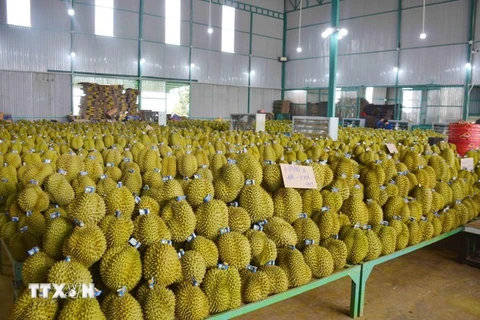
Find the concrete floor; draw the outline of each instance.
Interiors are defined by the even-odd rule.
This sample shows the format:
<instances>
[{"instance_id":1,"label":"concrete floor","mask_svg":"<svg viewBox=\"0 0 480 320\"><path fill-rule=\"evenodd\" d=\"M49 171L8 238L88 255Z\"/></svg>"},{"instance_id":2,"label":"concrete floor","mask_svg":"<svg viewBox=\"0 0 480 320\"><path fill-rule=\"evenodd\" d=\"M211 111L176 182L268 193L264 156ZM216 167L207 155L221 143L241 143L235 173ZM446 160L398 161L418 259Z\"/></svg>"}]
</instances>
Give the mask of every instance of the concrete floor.
<instances>
[{"instance_id":1,"label":"concrete floor","mask_svg":"<svg viewBox=\"0 0 480 320\"><path fill-rule=\"evenodd\" d=\"M461 252L462 235L460 234L428 247L375 267L367 283L366 302L363 319L387 319L392 320L415 319L428 319L443 320L458 319L467 320L480 318L480 270L457 262L458 253ZM304 320L315 319L350 319L348 315L350 295L350 278L345 278L319 288L236 319L245 320L287 320L300 319ZM0 274L0 319L6 319L9 312L13 305L11 283L12 277ZM11 272L6 267L5 272Z\"/></svg>"}]
</instances>

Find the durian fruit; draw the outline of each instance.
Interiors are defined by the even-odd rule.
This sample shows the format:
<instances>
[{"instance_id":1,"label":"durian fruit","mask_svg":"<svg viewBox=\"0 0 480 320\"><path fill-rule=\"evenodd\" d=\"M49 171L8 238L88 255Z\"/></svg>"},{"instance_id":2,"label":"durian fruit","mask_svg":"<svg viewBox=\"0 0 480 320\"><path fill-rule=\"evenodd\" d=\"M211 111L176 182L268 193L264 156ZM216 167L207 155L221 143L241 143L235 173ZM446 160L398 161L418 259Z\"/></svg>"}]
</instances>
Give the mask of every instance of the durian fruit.
<instances>
[{"instance_id":1,"label":"durian fruit","mask_svg":"<svg viewBox=\"0 0 480 320\"><path fill-rule=\"evenodd\" d=\"M89 176L88 177L88 172L82 171L78 177L71 181L72 189L73 187L76 196L77 196L83 193L86 187L91 187L96 188L96 184L94 180Z\"/></svg>"},{"instance_id":2,"label":"durian fruit","mask_svg":"<svg viewBox=\"0 0 480 320\"><path fill-rule=\"evenodd\" d=\"M265 233L270 239L274 241L277 247L282 247L295 246L298 241L297 235L294 228L291 225L281 218L275 216L267 220L268 221L263 227Z\"/></svg>"},{"instance_id":3,"label":"durian fruit","mask_svg":"<svg viewBox=\"0 0 480 320\"><path fill-rule=\"evenodd\" d=\"M106 176L107 175L103 175L98 182L96 192L103 197L105 197L110 191L114 190L118 186L116 181L111 178Z\"/></svg>"},{"instance_id":4,"label":"durian fruit","mask_svg":"<svg viewBox=\"0 0 480 320\"><path fill-rule=\"evenodd\" d=\"M319 190L315 189L309 189L305 190L301 193L303 206L303 212L307 214L310 218L312 216L314 212L317 212L321 210L323 203L323 199L321 194Z\"/></svg>"},{"instance_id":5,"label":"durian fruit","mask_svg":"<svg viewBox=\"0 0 480 320\"><path fill-rule=\"evenodd\" d=\"M40 319L40 317L44 319L53 319L56 317L58 306L58 299L52 299L53 294L51 290L47 298L43 298L38 297L39 292L37 292L37 298L31 298L31 289L25 289L20 295L13 308L10 314L9 319L14 320L29 320Z\"/></svg>"},{"instance_id":6,"label":"durian fruit","mask_svg":"<svg viewBox=\"0 0 480 320\"><path fill-rule=\"evenodd\" d=\"M194 209L204 203L206 197L211 196L209 197L214 197L215 191L212 182L204 178L200 177L192 180L188 183L184 189L186 197L188 202Z\"/></svg>"},{"instance_id":7,"label":"durian fruit","mask_svg":"<svg viewBox=\"0 0 480 320\"><path fill-rule=\"evenodd\" d=\"M139 169L129 168L131 169L124 170L123 173L121 181L123 185L124 186L129 189L130 193L135 194L140 194L140 192L142 188L142 178Z\"/></svg>"},{"instance_id":8,"label":"durian fruit","mask_svg":"<svg viewBox=\"0 0 480 320\"><path fill-rule=\"evenodd\" d=\"M41 189L39 185L35 184L29 184L19 193L18 198L18 203L21 209L25 211L36 211L40 212L46 210L49 204L49 198L47 194ZM31 181L31 183L39 183L37 182Z\"/></svg>"},{"instance_id":9,"label":"durian fruit","mask_svg":"<svg viewBox=\"0 0 480 320\"><path fill-rule=\"evenodd\" d=\"M166 205L162 208L161 212L161 216L164 220L167 226L170 231L173 241L180 242L186 241L190 235L194 232L196 224L196 217L191 207L187 201L185 201L185 197L177 197L177 199L173 199L166 203Z\"/></svg>"},{"instance_id":10,"label":"durian fruit","mask_svg":"<svg viewBox=\"0 0 480 320\"><path fill-rule=\"evenodd\" d=\"M431 211L432 205L432 200L433 198L432 191L428 186L424 185L419 185L412 191L412 196L418 200L422 206L422 212L425 216L427 214Z\"/></svg>"},{"instance_id":11,"label":"durian fruit","mask_svg":"<svg viewBox=\"0 0 480 320\"><path fill-rule=\"evenodd\" d=\"M278 266L284 270L287 275L289 282L289 287L297 287L303 285L307 283L311 280L312 276L312 272L308 266L305 262L304 258L301 252L293 247L287 248L280 248L278 251L278 259L277 257Z\"/></svg>"},{"instance_id":12,"label":"durian fruit","mask_svg":"<svg viewBox=\"0 0 480 320\"><path fill-rule=\"evenodd\" d=\"M64 175L59 173L53 173L47 180L45 184L45 189L48 193L50 198L56 203L61 206L67 205L74 199L75 195L74 191L72 187Z\"/></svg>"},{"instance_id":13,"label":"durian fruit","mask_svg":"<svg viewBox=\"0 0 480 320\"><path fill-rule=\"evenodd\" d=\"M135 287L141 279L142 273L142 267L140 254L136 248L125 243L124 245L111 248L105 252L100 263L100 274L103 282L108 289L115 291L125 287L128 292Z\"/></svg>"},{"instance_id":14,"label":"durian fruit","mask_svg":"<svg viewBox=\"0 0 480 320\"><path fill-rule=\"evenodd\" d=\"M160 207L157 201L151 197L144 195L139 198L135 198L135 211L133 212L147 212L147 209L150 214L158 215L160 211Z\"/></svg>"},{"instance_id":15,"label":"durian fruit","mask_svg":"<svg viewBox=\"0 0 480 320\"><path fill-rule=\"evenodd\" d=\"M400 225L400 226L399 230L396 230L396 236L397 234L396 241L396 250L401 250L407 247L408 246L409 238L409 230L407 225L402 221L398 221Z\"/></svg>"},{"instance_id":16,"label":"durian fruit","mask_svg":"<svg viewBox=\"0 0 480 320\"><path fill-rule=\"evenodd\" d=\"M117 188L110 191L105 198L105 203L106 209L107 214L114 215L118 211L126 217L131 217L135 206L135 200L133 196L131 191L126 187L119 183Z\"/></svg>"},{"instance_id":17,"label":"durian fruit","mask_svg":"<svg viewBox=\"0 0 480 320\"><path fill-rule=\"evenodd\" d=\"M239 269L244 268L249 264L251 257L251 253L250 244L247 237L237 232L227 232L219 236L217 241L217 245L219 253L219 257L220 261L226 264L231 267Z\"/></svg>"},{"instance_id":18,"label":"durian fruit","mask_svg":"<svg viewBox=\"0 0 480 320\"><path fill-rule=\"evenodd\" d=\"M236 202L229 205L228 209L228 213L229 217L228 222L231 231L235 231L243 234L250 228L251 224L250 216L247 211L243 208L238 206L238 202Z\"/></svg>"},{"instance_id":19,"label":"durian fruit","mask_svg":"<svg viewBox=\"0 0 480 320\"><path fill-rule=\"evenodd\" d=\"M98 223L102 220L106 213L106 209L104 199L98 194L91 192L95 190L90 189L86 189L84 193L77 197L71 202L67 208L68 213L68 217L71 221L76 222L82 222L87 225L93 225Z\"/></svg>"},{"instance_id":20,"label":"durian fruit","mask_svg":"<svg viewBox=\"0 0 480 320\"><path fill-rule=\"evenodd\" d=\"M171 240L172 236L166 224L163 219L159 216L154 214L146 213L146 212L141 214L135 218L134 223L133 237L141 243L146 246L153 244L163 239Z\"/></svg>"},{"instance_id":21,"label":"durian fruit","mask_svg":"<svg viewBox=\"0 0 480 320\"><path fill-rule=\"evenodd\" d=\"M224 202L214 199L200 205L195 212L196 218L196 223L195 232L200 235L212 240L216 240L220 234L221 229L228 228L228 209Z\"/></svg>"},{"instance_id":22,"label":"durian fruit","mask_svg":"<svg viewBox=\"0 0 480 320\"><path fill-rule=\"evenodd\" d=\"M40 237L45 233L46 229L46 221L44 215L39 212L27 212L25 216L21 218L19 224L19 228L22 228L23 226L27 226L29 231L34 235L38 237Z\"/></svg>"},{"instance_id":23,"label":"durian fruit","mask_svg":"<svg viewBox=\"0 0 480 320\"><path fill-rule=\"evenodd\" d=\"M373 226L381 223L383 219L383 211L381 207L376 201L369 199L367 199L368 220L368 224Z\"/></svg>"},{"instance_id":24,"label":"durian fruit","mask_svg":"<svg viewBox=\"0 0 480 320\"><path fill-rule=\"evenodd\" d=\"M283 182L281 170L280 165L272 162L266 162L262 165L263 173L263 178L262 185L266 190L270 192L274 192L283 186Z\"/></svg>"},{"instance_id":25,"label":"durian fruit","mask_svg":"<svg viewBox=\"0 0 480 320\"><path fill-rule=\"evenodd\" d=\"M334 269L336 270L341 269L345 266L348 254L347 248L344 242L335 238L331 237L327 239L326 239L321 242L321 245L327 249L331 254L333 259L334 265Z\"/></svg>"},{"instance_id":26,"label":"durian fruit","mask_svg":"<svg viewBox=\"0 0 480 320\"><path fill-rule=\"evenodd\" d=\"M178 157L177 160L177 166L178 172L181 176L186 177L192 177L195 173L196 172L198 167L197 160L194 154L191 153L191 151L187 151L184 155Z\"/></svg>"},{"instance_id":27,"label":"durian fruit","mask_svg":"<svg viewBox=\"0 0 480 320\"><path fill-rule=\"evenodd\" d=\"M66 257L65 259L57 262L49 269L47 278L49 283L58 283L56 284L64 283L68 284L83 283L91 283L93 282L91 274L87 267L80 263L76 261L71 259L70 257Z\"/></svg>"},{"instance_id":28,"label":"durian fruit","mask_svg":"<svg viewBox=\"0 0 480 320\"><path fill-rule=\"evenodd\" d=\"M383 207L389 198L389 196L387 192L387 187L383 185L371 184L365 186L364 194L366 199L371 199L375 201L381 206Z\"/></svg>"},{"instance_id":29,"label":"durian fruit","mask_svg":"<svg viewBox=\"0 0 480 320\"><path fill-rule=\"evenodd\" d=\"M368 239L364 232L358 227L354 227L350 233L349 231L343 240L347 248L348 255L347 256L347 261L352 264L357 264L363 261L367 255L369 249L368 244Z\"/></svg>"},{"instance_id":30,"label":"durian fruit","mask_svg":"<svg viewBox=\"0 0 480 320\"><path fill-rule=\"evenodd\" d=\"M367 224L369 219L368 209L367 205L363 201L363 197L358 197L352 196L345 200L341 208L341 212L348 216L349 220L353 223Z\"/></svg>"},{"instance_id":31,"label":"durian fruit","mask_svg":"<svg viewBox=\"0 0 480 320\"><path fill-rule=\"evenodd\" d=\"M85 165L82 157L75 155L64 153L58 157L56 164L57 169L59 170L61 169L66 172L65 176L70 183L75 177L76 177L81 173L79 172L85 171Z\"/></svg>"},{"instance_id":32,"label":"durian fruit","mask_svg":"<svg viewBox=\"0 0 480 320\"><path fill-rule=\"evenodd\" d=\"M424 241L429 239L433 237L434 231L434 227L432 223L425 217L422 217L418 224L419 224L419 228L421 236L421 241Z\"/></svg>"},{"instance_id":33,"label":"durian fruit","mask_svg":"<svg viewBox=\"0 0 480 320\"><path fill-rule=\"evenodd\" d=\"M112 292L107 295L102 302L101 309L107 320L122 319L128 320L143 319L143 315L141 306L138 302L132 295L127 292L121 293L120 297L117 293Z\"/></svg>"},{"instance_id":34,"label":"durian fruit","mask_svg":"<svg viewBox=\"0 0 480 320\"><path fill-rule=\"evenodd\" d=\"M393 219L394 216L398 216L401 217L404 222L407 221L410 215L405 199L404 199L399 196L391 196L387 201L383 207L384 217L384 219L389 220Z\"/></svg>"},{"instance_id":35,"label":"durian fruit","mask_svg":"<svg viewBox=\"0 0 480 320\"><path fill-rule=\"evenodd\" d=\"M242 282L242 301L245 303L249 303L259 301L267 298L270 292L270 284L269 279L266 273L261 272L257 272L257 269L253 266L252 271L245 269L240 271Z\"/></svg>"},{"instance_id":36,"label":"durian fruit","mask_svg":"<svg viewBox=\"0 0 480 320\"><path fill-rule=\"evenodd\" d=\"M395 251L397 243L397 234L394 227L388 225L388 221L387 223L386 221L381 224L377 226L375 226L374 230L377 234L379 240L380 240L382 247L381 255L387 255L392 253Z\"/></svg>"},{"instance_id":37,"label":"durian fruit","mask_svg":"<svg viewBox=\"0 0 480 320\"><path fill-rule=\"evenodd\" d=\"M336 212L338 212L342 206L344 201L342 196L338 190L339 189L333 188L331 190L323 189L321 192L324 207L328 207L331 211Z\"/></svg>"},{"instance_id":38,"label":"durian fruit","mask_svg":"<svg viewBox=\"0 0 480 320\"><path fill-rule=\"evenodd\" d=\"M263 177L262 167L259 161L255 157L248 153L242 153L237 157L236 161L239 168L242 172L246 180L254 180L256 184L261 185Z\"/></svg>"},{"instance_id":39,"label":"durian fruit","mask_svg":"<svg viewBox=\"0 0 480 320\"><path fill-rule=\"evenodd\" d=\"M49 216L49 221L47 221L47 225L45 234L43 236L43 242L42 249L51 257L57 260L61 259L63 256L62 249L64 241L70 236L72 232L74 227L70 220L62 216L58 216L56 214Z\"/></svg>"},{"instance_id":40,"label":"durian fruit","mask_svg":"<svg viewBox=\"0 0 480 320\"><path fill-rule=\"evenodd\" d=\"M162 177L159 169L157 168L152 169L154 170L150 170L144 173L142 177L143 183L144 186L148 186L150 188L159 189L162 187L163 183Z\"/></svg>"},{"instance_id":41,"label":"durian fruit","mask_svg":"<svg viewBox=\"0 0 480 320\"><path fill-rule=\"evenodd\" d=\"M252 222L255 223L269 218L274 215L274 206L273 201L269 194L260 186L255 182L251 180L247 180L245 185L242 189L240 193L239 202L240 206L246 210L250 216Z\"/></svg>"},{"instance_id":42,"label":"durian fruit","mask_svg":"<svg viewBox=\"0 0 480 320\"><path fill-rule=\"evenodd\" d=\"M95 319L102 320L106 320L106 316L102 313L99 302L95 299L68 299L63 306L58 316L58 320L74 320L79 318L92 320Z\"/></svg>"},{"instance_id":43,"label":"durian fruit","mask_svg":"<svg viewBox=\"0 0 480 320\"><path fill-rule=\"evenodd\" d=\"M104 234L107 242L107 248L110 248L123 245L127 243L131 236L134 230L134 224L132 220L122 215L118 212L115 216L111 215L105 216L99 224L99 226Z\"/></svg>"},{"instance_id":44,"label":"durian fruit","mask_svg":"<svg viewBox=\"0 0 480 320\"><path fill-rule=\"evenodd\" d=\"M85 226L77 226L63 244L63 253L65 256L69 256L83 264L87 267L89 267L94 263L100 260L104 253L107 245L105 237L101 229L95 225L89 225Z\"/></svg>"},{"instance_id":45,"label":"durian fruit","mask_svg":"<svg viewBox=\"0 0 480 320\"><path fill-rule=\"evenodd\" d=\"M196 250L204 257L207 268L215 267L217 265L219 258L219 253L217 247L214 242L205 237L199 236L192 234L187 241L188 243L187 248L190 250Z\"/></svg>"},{"instance_id":46,"label":"durian fruit","mask_svg":"<svg viewBox=\"0 0 480 320\"><path fill-rule=\"evenodd\" d=\"M363 261L369 261L373 260L377 258L381 255L383 248L382 249L382 244L377 235L369 226L365 232L368 242L368 251L366 256Z\"/></svg>"},{"instance_id":47,"label":"durian fruit","mask_svg":"<svg viewBox=\"0 0 480 320\"><path fill-rule=\"evenodd\" d=\"M199 287L187 282L184 282L179 285L176 290L175 294L176 300L175 315L177 319L182 320L199 320L203 319L207 317L209 313L209 303L207 298L203 291Z\"/></svg>"},{"instance_id":48,"label":"durian fruit","mask_svg":"<svg viewBox=\"0 0 480 320\"><path fill-rule=\"evenodd\" d=\"M161 286L168 286L182 280L182 269L180 260L174 248L167 239L149 245L145 253L143 261L143 275L144 279L149 280L153 278L156 283Z\"/></svg>"},{"instance_id":49,"label":"durian fruit","mask_svg":"<svg viewBox=\"0 0 480 320\"><path fill-rule=\"evenodd\" d=\"M455 210L451 209L449 210L444 210L440 216L440 220L442 221L442 233L448 232L448 231L452 230L455 220L454 214Z\"/></svg>"},{"instance_id":50,"label":"durian fruit","mask_svg":"<svg viewBox=\"0 0 480 320\"><path fill-rule=\"evenodd\" d=\"M216 178L213 183L215 191L215 197L220 200L226 202L230 202L236 199L240 192L244 184L245 180L244 176L242 172L236 164L236 161L229 160L228 163L221 167L220 171L219 169L217 180Z\"/></svg>"},{"instance_id":51,"label":"durian fruit","mask_svg":"<svg viewBox=\"0 0 480 320\"><path fill-rule=\"evenodd\" d=\"M312 219L317 225L319 229L320 233L320 239L326 239L334 235L338 234L340 229L340 225L337 213L331 211L328 207L324 207L322 210L318 212L313 215Z\"/></svg>"},{"instance_id":52,"label":"durian fruit","mask_svg":"<svg viewBox=\"0 0 480 320\"><path fill-rule=\"evenodd\" d=\"M419 243L422 239L422 234L420 231L419 225L417 221L413 218L411 218L407 223L407 225L409 229L409 244L407 245L414 245Z\"/></svg>"},{"instance_id":53,"label":"durian fruit","mask_svg":"<svg viewBox=\"0 0 480 320\"><path fill-rule=\"evenodd\" d=\"M269 284L270 290L269 295L280 293L287 291L289 286L289 283L287 275L283 269L275 265L269 265L267 266L263 266L258 269L258 272L262 272L266 274L269 280Z\"/></svg>"},{"instance_id":54,"label":"durian fruit","mask_svg":"<svg viewBox=\"0 0 480 320\"><path fill-rule=\"evenodd\" d=\"M281 218L290 224L297 220L303 208L302 198L298 191L294 189L290 188L279 188L273 196L274 212L274 216Z\"/></svg>"},{"instance_id":55,"label":"durian fruit","mask_svg":"<svg viewBox=\"0 0 480 320\"><path fill-rule=\"evenodd\" d=\"M312 276L315 278L321 278L329 275L333 273L334 269L334 261L331 253L325 248L315 244L307 245L303 251L303 255L306 263L312 271Z\"/></svg>"},{"instance_id":56,"label":"durian fruit","mask_svg":"<svg viewBox=\"0 0 480 320\"><path fill-rule=\"evenodd\" d=\"M182 256L180 260L182 268L183 280L188 282L191 281L195 282L202 283L206 272L206 264L205 260L201 254L201 253L195 250L189 250L185 252L182 250L178 253Z\"/></svg>"},{"instance_id":57,"label":"durian fruit","mask_svg":"<svg viewBox=\"0 0 480 320\"><path fill-rule=\"evenodd\" d=\"M139 289L136 297L142 308L143 314L145 320L175 320L175 295L170 289L159 286L153 283L149 285L142 285Z\"/></svg>"},{"instance_id":58,"label":"durian fruit","mask_svg":"<svg viewBox=\"0 0 480 320\"><path fill-rule=\"evenodd\" d=\"M240 306L242 301L241 298L241 279L238 270L222 264L217 268L212 268L207 271L202 285L202 289L206 296L209 304L209 313L214 314L236 308Z\"/></svg>"},{"instance_id":59,"label":"durian fruit","mask_svg":"<svg viewBox=\"0 0 480 320\"><path fill-rule=\"evenodd\" d=\"M169 176L168 177L164 177L164 183L161 189L160 190L160 197L155 199L160 205L160 207L162 207L169 201L178 197L179 196L183 196L184 192L181 183Z\"/></svg>"},{"instance_id":60,"label":"durian fruit","mask_svg":"<svg viewBox=\"0 0 480 320\"><path fill-rule=\"evenodd\" d=\"M245 235L248 239L250 244L252 261L255 265L260 266L270 264L276 260L277 256L277 248L274 241L267 237L265 233L257 230L251 229L246 232ZM257 229L260 229L257 224Z\"/></svg>"},{"instance_id":61,"label":"durian fruit","mask_svg":"<svg viewBox=\"0 0 480 320\"><path fill-rule=\"evenodd\" d=\"M49 257L46 253L42 251L38 252L40 248L33 248L28 252L30 256L26 259L22 267L22 279L25 284L34 283L44 283L47 281L48 271L55 262L55 260Z\"/></svg>"},{"instance_id":62,"label":"durian fruit","mask_svg":"<svg viewBox=\"0 0 480 320\"><path fill-rule=\"evenodd\" d=\"M305 247L306 243L319 245L320 239L320 233L319 229L314 221L309 218L300 218L295 221L292 225L297 235L298 242L296 247L301 250Z\"/></svg>"},{"instance_id":63,"label":"durian fruit","mask_svg":"<svg viewBox=\"0 0 480 320\"><path fill-rule=\"evenodd\" d=\"M431 222L434 228L433 238L441 234L442 232L443 223L442 222L438 213L435 213L435 214Z\"/></svg>"}]
</instances>

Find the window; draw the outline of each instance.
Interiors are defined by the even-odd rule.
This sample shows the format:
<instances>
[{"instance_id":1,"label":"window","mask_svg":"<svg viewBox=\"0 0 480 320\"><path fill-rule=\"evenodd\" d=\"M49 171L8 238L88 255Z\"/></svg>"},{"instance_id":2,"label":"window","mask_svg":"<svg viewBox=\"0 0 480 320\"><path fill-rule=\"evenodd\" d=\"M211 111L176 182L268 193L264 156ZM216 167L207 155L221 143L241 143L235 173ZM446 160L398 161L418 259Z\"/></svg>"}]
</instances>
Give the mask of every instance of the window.
<instances>
[{"instance_id":1,"label":"window","mask_svg":"<svg viewBox=\"0 0 480 320\"><path fill-rule=\"evenodd\" d=\"M365 97L367 101L371 104L373 104L373 96L374 88L372 87L367 87L366 90L366 97Z\"/></svg>"},{"instance_id":2,"label":"window","mask_svg":"<svg viewBox=\"0 0 480 320\"><path fill-rule=\"evenodd\" d=\"M234 53L234 48L235 26L235 8L223 5L222 8L222 51L225 52Z\"/></svg>"},{"instance_id":3,"label":"window","mask_svg":"<svg viewBox=\"0 0 480 320\"><path fill-rule=\"evenodd\" d=\"M181 17L181 0L165 0L165 10L166 14L165 25L165 43L170 44L176 45L180 45L180 39Z\"/></svg>"},{"instance_id":4,"label":"window","mask_svg":"<svg viewBox=\"0 0 480 320\"><path fill-rule=\"evenodd\" d=\"M7 23L13 25L23 26L27 27L31 27L30 10L30 0L7 0L6 5L7 3Z\"/></svg>"},{"instance_id":5,"label":"window","mask_svg":"<svg viewBox=\"0 0 480 320\"><path fill-rule=\"evenodd\" d=\"M114 0L95 0L95 35L108 36L113 37L113 27L114 23L113 19L114 11Z\"/></svg>"}]
</instances>

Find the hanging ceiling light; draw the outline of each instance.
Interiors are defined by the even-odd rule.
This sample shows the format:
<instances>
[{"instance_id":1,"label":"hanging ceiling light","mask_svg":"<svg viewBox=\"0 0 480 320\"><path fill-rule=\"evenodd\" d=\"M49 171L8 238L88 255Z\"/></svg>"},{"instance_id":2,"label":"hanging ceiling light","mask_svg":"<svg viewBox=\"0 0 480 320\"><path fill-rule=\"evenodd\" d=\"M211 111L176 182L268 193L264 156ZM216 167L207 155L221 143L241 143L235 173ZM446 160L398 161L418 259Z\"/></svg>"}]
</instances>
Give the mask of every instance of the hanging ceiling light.
<instances>
[{"instance_id":1,"label":"hanging ceiling light","mask_svg":"<svg viewBox=\"0 0 480 320\"><path fill-rule=\"evenodd\" d=\"M422 33L420 35L420 39L425 39L427 36L425 32L425 14L426 6L425 8L426 2L427 1L423 0L423 9L422 26Z\"/></svg>"},{"instance_id":2,"label":"hanging ceiling light","mask_svg":"<svg viewBox=\"0 0 480 320\"><path fill-rule=\"evenodd\" d=\"M395 73L399 71L398 67L394 67L393 70Z\"/></svg>"},{"instance_id":3,"label":"hanging ceiling light","mask_svg":"<svg viewBox=\"0 0 480 320\"><path fill-rule=\"evenodd\" d=\"M473 68L472 67L471 62L470 64L469 62L465 64L465 68L469 70Z\"/></svg>"},{"instance_id":4,"label":"hanging ceiling light","mask_svg":"<svg viewBox=\"0 0 480 320\"><path fill-rule=\"evenodd\" d=\"M209 2L209 15L208 30L207 29L208 34L212 34L213 33L213 29L211 25L211 8L212 4L211 0Z\"/></svg>"},{"instance_id":5,"label":"hanging ceiling light","mask_svg":"<svg viewBox=\"0 0 480 320\"><path fill-rule=\"evenodd\" d=\"M296 49L298 53L302 52L301 41L301 34L302 16L302 4L303 0L300 0L300 5L299 22L299 27L298 38L298 42L297 49Z\"/></svg>"},{"instance_id":6,"label":"hanging ceiling light","mask_svg":"<svg viewBox=\"0 0 480 320\"><path fill-rule=\"evenodd\" d=\"M76 53L72 51L70 55L72 57L70 58L75 58L76 57Z\"/></svg>"},{"instance_id":7,"label":"hanging ceiling light","mask_svg":"<svg viewBox=\"0 0 480 320\"><path fill-rule=\"evenodd\" d=\"M72 3L73 1L71 0L70 2L70 6L68 10L69 11L67 11L70 16L74 16L74 14L73 3Z\"/></svg>"},{"instance_id":8,"label":"hanging ceiling light","mask_svg":"<svg viewBox=\"0 0 480 320\"><path fill-rule=\"evenodd\" d=\"M339 41L341 39L348 34L348 30L344 28L340 28L342 29L339 29L338 33L338 37Z\"/></svg>"}]
</instances>

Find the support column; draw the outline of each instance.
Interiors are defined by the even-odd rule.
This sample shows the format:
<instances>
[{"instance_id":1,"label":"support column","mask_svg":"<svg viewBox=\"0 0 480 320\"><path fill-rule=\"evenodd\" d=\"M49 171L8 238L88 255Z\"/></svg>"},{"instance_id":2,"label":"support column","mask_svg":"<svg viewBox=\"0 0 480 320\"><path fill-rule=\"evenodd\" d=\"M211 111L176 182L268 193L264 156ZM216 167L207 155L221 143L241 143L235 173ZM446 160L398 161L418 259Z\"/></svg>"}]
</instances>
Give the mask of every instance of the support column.
<instances>
[{"instance_id":1,"label":"support column","mask_svg":"<svg viewBox=\"0 0 480 320\"><path fill-rule=\"evenodd\" d=\"M247 113L250 113L250 109L251 103L250 99L251 97L251 78L252 74L250 73L252 72L251 68L252 56L252 47L253 19L253 14L251 11L250 16L250 25L249 44L249 58L248 77L248 86L247 109Z\"/></svg>"},{"instance_id":2,"label":"support column","mask_svg":"<svg viewBox=\"0 0 480 320\"><path fill-rule=\"evenodd\" d=\"M463 120L467 120L469 115L470 95L472 84L473 56L472 53L473 47L473 43L475 36L475 28L476 12L477 0L470 0L470 10L469 31L468 29L469 35L469 42L467 46L467 62L471 64L472 68L466 69L465 74L466 72L466 77L464 89L464 99L462 116Z\"/></svg>"},{"instance_id":3,"label":"support column","mask_svg":"<svg viewBox=\"0 0 480 320\"><path fill-rule=\"evenodd\" d=\"M139 5L139 27L138 48L138 57L137 61L138 69L137 73L138 77L138 89L141 94L142 86L142 69L143 67L141 61L143 53L142 47L143 39L143 18L144 4L144 0L140 0ZM138 103L139 109L140 111L142 108L142 101L141 96L140 94Z\"/></svg>"},{"instance_id":4,"label":"support column","mask_svg":"<svg viewBox=\"0 0 480 320\"><path fill-rule=\"evenodd\" d=\"M327 117L334 117L335 115L336 79L337 66L338 58L338 32L335 32L330 35L330 44L329 67L329 81L328 104ZM340 0L332 0L331 7L331 27L335 29L339 27L339 16Z\"/></svg>"},{"instance_id":5,"label":"support column","mask_svg":"<svg viewBox=\"0 0 480 320\"><path fill-rule=\"evenodd\" d=\"M395 84L395 100L394 119L397 120L401 120L402 111L401 110L401 106L399 102L399 93L400 89L398 87L399 83L400 63L401 40L402 12L402 0L398 0L398 10L397 19L398 19L397 26L397 58L396 63L397 71L395 77L396 77Z\"/></svg>"},{"instance_id":6,"label":"support column","mask_svg":"<svg viewBox=\"0 0 480 320\"><path fill-rule=\"evenodd\" d=\"M71 46L70 53L70 59L71 63L70 67L71 83L71 112L73 116L74 108L74 98L73 94L74 84L73 80L74 74L74 59L71 55L72 52L74 52L74 40L75 27L74 16L70 16L70 28L71 26L70 35ZM71 4L73 10L75 5L75 0L72 0Z\"/></svg>"},{"instance_id":7,"label":"support column","mask_svg":"<svg viewBox=\"0 0 480 320\"><path fill-rule=\"evenodd\" d=\"M284 13L284 17L283 24L284 22L283 29L283 41L282 56L287 56L287 47L286 43L287 27L287 13ZM282 69L281 90L281 100L284 100L285 98L286 76L286 62L282 62Z\"/></svg>"}]
</instances>

